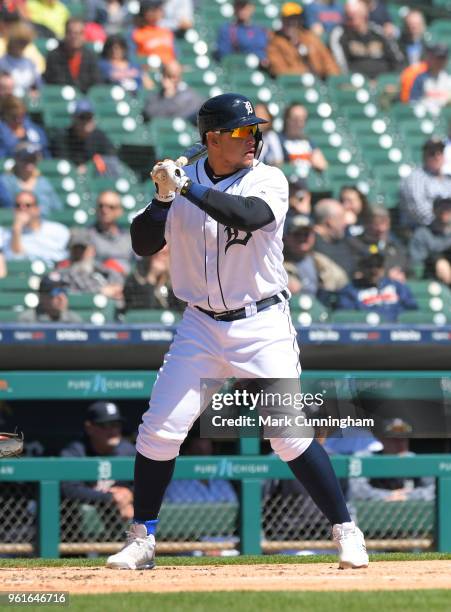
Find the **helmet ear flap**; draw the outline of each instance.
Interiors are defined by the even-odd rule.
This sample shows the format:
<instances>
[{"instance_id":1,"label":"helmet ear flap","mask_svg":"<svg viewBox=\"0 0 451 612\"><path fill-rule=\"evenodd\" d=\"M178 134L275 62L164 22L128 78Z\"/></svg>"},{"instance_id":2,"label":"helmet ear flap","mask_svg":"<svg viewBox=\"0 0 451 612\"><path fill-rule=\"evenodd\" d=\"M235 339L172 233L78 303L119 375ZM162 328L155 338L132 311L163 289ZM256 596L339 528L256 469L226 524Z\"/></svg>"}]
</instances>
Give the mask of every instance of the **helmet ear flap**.
<instances>
[{"instance_id":1,"label":"helmet ear flap","mask_svg":"<svg viewBox=\"0 0 451 612\"><path fill-rule=\"evenodd\" d=\"M254 138L255 138L255 146L256 144L254 158L258 160L260 156L263 146L263 135L261 131L257 125L257 131Z\"/></svg>"}]
</instances>

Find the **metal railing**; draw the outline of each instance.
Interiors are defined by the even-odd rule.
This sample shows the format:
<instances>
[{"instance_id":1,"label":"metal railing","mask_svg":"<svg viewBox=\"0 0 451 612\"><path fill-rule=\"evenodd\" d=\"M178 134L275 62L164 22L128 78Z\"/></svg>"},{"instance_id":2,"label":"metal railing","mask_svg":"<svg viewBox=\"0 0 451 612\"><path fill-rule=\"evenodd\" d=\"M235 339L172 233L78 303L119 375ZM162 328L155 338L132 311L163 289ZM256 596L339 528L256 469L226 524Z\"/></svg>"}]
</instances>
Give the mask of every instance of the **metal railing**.
<instances>
[{"instance_id":1,"label":"metal railing","mask_svg":"<svg viewBox=\"0 0 451 612\"><path fill-rule=\"evenodd\" d=\"M290 539L290 533L285 531L283 540L267 528L268 516L278 522L276 512L279 507L285 518L294 508L283 507L277 501L268 507L264 494L264 484L270 480L290 480L293 476L287 465L274 456L257 455L258 440L242 440L242 456L179 457L175 472L175 479L194 480L217 479L240 482L239 502L235 509L237 528L235 533L231 527L230 537L217 542L200 537L195 541L183 541L176 544L163 540L159 545L159 552L172 552L176 550L208 550L238 548L242 554L256 554L293 548L326 549L332 545L321 533L320 527L314 538L308 533L295 533L295 539ZM96 481L100 479L133 480L133 459L100 457L83 459L49 458L25 458L0 461L0 482L26 486L18 483L32 483L37 487L34 541L24 542L19 533L12 541L0 536L0 549L1 553L36 554L42 557L53 558L63 554L97 551L105 553L118 549L120 542L61 542L61 514L62 502L59 485L63 481ZM432 513L422 533L409 531L409 526L397 529L398 538L386 531L369 539L369 549L433 548L442 552L451 552L451 455L425 455L410 457L386 456L374 457L333 456L332 462L338 477L343 479L360 477L377 478L411 478L432 477L436 479L436 490ZM424 515L423 510L416 508L417 516ZM0 510L5 521L5 505ZM372 512L380 513L380 508Z\"/></svg>"}]
</instances>

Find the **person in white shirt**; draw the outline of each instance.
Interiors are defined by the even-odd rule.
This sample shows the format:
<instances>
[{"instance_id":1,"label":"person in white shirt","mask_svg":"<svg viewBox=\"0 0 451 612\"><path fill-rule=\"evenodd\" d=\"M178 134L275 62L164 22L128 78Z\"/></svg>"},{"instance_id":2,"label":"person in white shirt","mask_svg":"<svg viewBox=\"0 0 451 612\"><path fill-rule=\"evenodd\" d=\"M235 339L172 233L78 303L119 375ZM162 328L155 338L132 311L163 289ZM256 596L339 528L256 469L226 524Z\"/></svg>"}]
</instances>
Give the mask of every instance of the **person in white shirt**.
<instances>
[{"instance_id":1,"label":"person in white shirt","mask_svg":"<svg viewBox=\"0 0 451 612\"><path fill-rule=\"evenodd\" d=\"M16 194L14 219L11 230L4 230L4 251L6 259L26 259L33 260L38 259L43 261L50 266L67 257L67 246L70 233L68 228L63 224L42 219L39 203L34 193L26 191L22 191Z\"/></svg>"}]
</instances>

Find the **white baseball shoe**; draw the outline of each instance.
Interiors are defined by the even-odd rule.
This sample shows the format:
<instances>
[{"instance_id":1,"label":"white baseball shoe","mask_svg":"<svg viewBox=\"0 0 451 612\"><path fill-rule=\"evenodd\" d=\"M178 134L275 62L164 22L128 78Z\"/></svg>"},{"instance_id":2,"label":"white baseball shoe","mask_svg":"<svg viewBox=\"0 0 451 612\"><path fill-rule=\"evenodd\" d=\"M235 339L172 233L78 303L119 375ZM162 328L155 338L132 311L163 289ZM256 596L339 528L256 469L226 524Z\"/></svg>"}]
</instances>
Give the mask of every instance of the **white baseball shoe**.
<instances>
[{"instance_id":1,"label":"white baseball shoe","mask_svg":"<svg viewBox=\"0 0 451 612\"><path fill-rule=\"evenodd\" d=\"M339 558L339 569L356 568L360 568L367 567L369 563L369 559L367 553L363 534L360 529L356 526L354 522L348 522L341 524L335 524L332 531L333 539L337 546Z\"/></svg>"},{"instance_id":2,"label":"white baseball shoe","mask_svg":"<svg viewBox=\"0 0 451 612\"><path fill-rule=\"evenodd\" d=\"M107 568L136 570L145 569L152 569L155 565L155 539L154 535L147 535L146 525L142 524L134 523L127 533L127 540L123 549L119 552L108 557L106 564Z\"/></svg>"}]
</instances>

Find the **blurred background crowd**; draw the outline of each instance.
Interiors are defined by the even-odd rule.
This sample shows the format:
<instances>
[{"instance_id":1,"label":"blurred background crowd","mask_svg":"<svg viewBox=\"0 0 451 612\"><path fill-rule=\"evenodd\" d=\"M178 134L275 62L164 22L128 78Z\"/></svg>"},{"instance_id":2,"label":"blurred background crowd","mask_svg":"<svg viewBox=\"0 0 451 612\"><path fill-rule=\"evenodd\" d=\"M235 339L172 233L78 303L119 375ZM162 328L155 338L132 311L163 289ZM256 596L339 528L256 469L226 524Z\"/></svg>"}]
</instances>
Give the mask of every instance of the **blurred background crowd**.
<instances>
[{"instance_id":1,"label":"blurred background crowd","mask_svg":"<svg viewBox=\"0 0 451 612\"><path fill-rule=\"evenodd\" d=\"M268 117L261 160L281 168L288 178L290 208L285 228L285 256L294 317L299 326L320 322L387 322L444 324L451 319L451 63L448 46L451 33L451 5L444 0L402 2L371 0L281 2L276 0L66 0L5 0L0 3L0 321L81 323L134 322L176 323L184 306L171 292L166 249L149 258L136 258L131 249L128 228L131 216L153 198L148 173L155 160L178 155L196 140L196 111L206 98L227 91L239 91L255 101L257 115Z\"/></svg>"}]
</instances>

